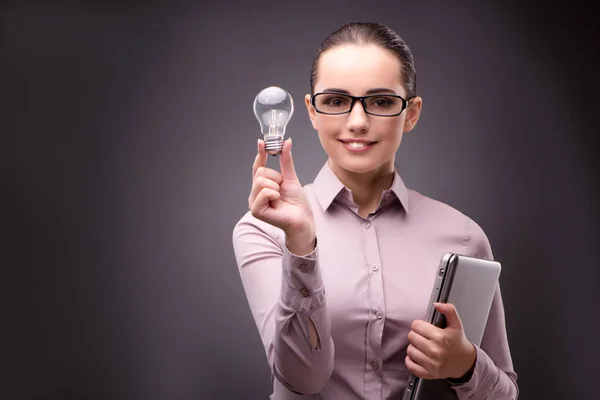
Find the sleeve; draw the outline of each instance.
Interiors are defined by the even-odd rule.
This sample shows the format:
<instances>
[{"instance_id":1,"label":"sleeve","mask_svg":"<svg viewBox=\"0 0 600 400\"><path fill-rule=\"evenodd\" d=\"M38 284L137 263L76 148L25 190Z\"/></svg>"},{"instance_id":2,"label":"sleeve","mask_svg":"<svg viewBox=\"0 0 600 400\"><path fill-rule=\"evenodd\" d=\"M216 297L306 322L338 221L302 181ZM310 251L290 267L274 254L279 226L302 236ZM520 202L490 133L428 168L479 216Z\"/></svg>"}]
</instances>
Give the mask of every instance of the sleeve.
<instances>
[{"instance_id":1,"label":"sleeve","mask_svg":"<svg viewBox=\"0 0 600 400\"><path fill-rule=\"evenodd\" d=\"M459 400L482 398L493 400L517 399L519 392L517 381L517 375L514 370L507 337L504 309L499 283L493 298L487 324L482 339L481 346L475 346L477 351L475 367L471 376L467 382L453 386ZM479 258L493 259L492 251L488 238L480 227L474 222L470 221L469 243L467 247L467 254Z\"/></svg>"},{"instance_id":2,"label":"sleeve","mask_svg":"<svg viewBox=\"0 0 600 400\"><path fill-rule=\"evenodd\" d=\"M277 380L290 391L300 394L314 394L320 392L330 378L333 369L334 349L331 333L330 319L326 308L325 293L318 261L318 244L313 252L305 256L298 256L290 253L286 247L283 232L247 215L235 225L233 232L233 247L244 290L255 322L259 331L272 373L272 378ZM310 346L309 335L309 324L313 324L318 338L316 347Z\"/></svg>"}]
</instances>

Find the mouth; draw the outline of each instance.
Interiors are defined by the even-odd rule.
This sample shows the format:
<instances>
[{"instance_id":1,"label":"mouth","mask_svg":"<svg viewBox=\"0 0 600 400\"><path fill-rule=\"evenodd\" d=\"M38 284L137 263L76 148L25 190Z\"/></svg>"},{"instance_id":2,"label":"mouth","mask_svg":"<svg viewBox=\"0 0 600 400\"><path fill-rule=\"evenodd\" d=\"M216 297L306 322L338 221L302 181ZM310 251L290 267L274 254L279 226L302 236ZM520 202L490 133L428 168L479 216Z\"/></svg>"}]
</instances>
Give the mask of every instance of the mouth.
<instances>
[{"instance_id":1,"label":"mouth","mask_svg":"<svg viewBox=\"0 0 600 400\"><path fill-rule=\"evenodd\" d=\"M378 142L361 139L359 140L357 139L340 139L339 141L344 144L347 149L353 152L361 152L366 151L372 147L372 146Z\"/></svg>"}]
</instances>

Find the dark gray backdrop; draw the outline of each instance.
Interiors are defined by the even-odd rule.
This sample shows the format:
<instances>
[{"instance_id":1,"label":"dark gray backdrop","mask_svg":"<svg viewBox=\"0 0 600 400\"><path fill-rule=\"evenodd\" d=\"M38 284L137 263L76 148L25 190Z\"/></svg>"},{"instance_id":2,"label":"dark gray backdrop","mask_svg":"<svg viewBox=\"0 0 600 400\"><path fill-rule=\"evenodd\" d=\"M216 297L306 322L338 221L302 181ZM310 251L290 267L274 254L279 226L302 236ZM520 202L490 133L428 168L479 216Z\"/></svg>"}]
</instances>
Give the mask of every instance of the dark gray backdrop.
<instances>
[{"instance_id":1,"label":"dark gray backdrop","mask_svg":"<svg viewBox=\"0 0 600 400\"><path fill-rule=\"evenodd\" d=\"M538 8L519 3L444 2L249 2L245 6L221 1L200 6L181 3L26 2L3 4L0 18L2 118L8 192L6 199L2 300L1 398L14 399L266 399L271 390L266 359L244 296L231 247L231 230L245 211L259 126L252 112L253 97L264 87L277 84L289 90L296 102L296 113L288 127L300 180L308 184L326 160L303 106L311 60L322 38L347 21L378 21L390 25L406 39L416 58L419 94L425 99L422 117L415 131L406 135L397 158L407 186L454 206L475 219L488 233L496 258L503 263L502 277L508 332L523 399L592 399L597 397L598 347L598 243L597 78L598 49L590 11L554 3Z\"/></svg>"}]
</instances>

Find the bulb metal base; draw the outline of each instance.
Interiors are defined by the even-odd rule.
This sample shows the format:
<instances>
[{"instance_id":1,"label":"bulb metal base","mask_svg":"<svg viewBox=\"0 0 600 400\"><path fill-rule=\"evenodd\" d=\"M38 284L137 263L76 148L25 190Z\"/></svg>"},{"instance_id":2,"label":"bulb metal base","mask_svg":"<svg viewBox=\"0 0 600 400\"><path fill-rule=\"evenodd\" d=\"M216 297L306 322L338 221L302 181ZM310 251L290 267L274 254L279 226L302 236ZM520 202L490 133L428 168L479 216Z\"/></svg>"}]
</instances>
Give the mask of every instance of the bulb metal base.
<instances>
[{"instance_id":1,"label":"bulb metal base","mask_svg":"<svg viewBox=\"0 0 600 400\"><path fill-rule=\"evenodd\" d=\"M268 137L264 138L266 152L274 156L281 153L283 146L284 141L282 137Z\"/></svg>"}]
</instances>

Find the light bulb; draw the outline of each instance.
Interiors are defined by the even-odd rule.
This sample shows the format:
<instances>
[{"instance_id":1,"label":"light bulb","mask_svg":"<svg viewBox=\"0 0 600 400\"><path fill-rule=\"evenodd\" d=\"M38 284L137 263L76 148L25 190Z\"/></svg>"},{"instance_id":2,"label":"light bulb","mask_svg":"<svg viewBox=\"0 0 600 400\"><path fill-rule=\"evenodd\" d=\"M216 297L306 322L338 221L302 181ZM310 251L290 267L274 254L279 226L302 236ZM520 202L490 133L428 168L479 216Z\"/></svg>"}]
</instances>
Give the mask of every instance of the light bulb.
<instances>
[{"instance_id":1,"label":"light bulb","mask_svg":"<svg viewBox=\"0 0 600 400\"><path fill-rule=\"evenodd\" d=\"M260 124L262 133L264 137L265 149L268 154L275 155L279 154L283 147L284 138L286 127L292 116L294 111L293 100L290 94L286 91L279 87L272 86L266 88L259 92L254 101L253 108L255 114Z\"/></svg>"}]
</instances>

